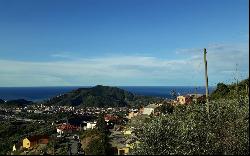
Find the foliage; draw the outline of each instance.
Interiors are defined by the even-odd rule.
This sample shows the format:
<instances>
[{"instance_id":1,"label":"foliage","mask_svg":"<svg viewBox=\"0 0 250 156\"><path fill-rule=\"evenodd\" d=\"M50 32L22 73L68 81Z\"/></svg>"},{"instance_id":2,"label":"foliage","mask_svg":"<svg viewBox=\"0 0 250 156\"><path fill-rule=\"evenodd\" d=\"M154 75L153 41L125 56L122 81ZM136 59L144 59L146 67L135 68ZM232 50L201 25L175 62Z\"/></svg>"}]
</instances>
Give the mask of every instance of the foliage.
<instances>
[{"instance_id":1,"label":"foliage","mask_svg":"<svg viewBox=\"0 0 250 156\"><path fill-rule=\"evenodd\" d=\"M165 102L163 104L155 109L155 112L159 111L160 112L163 114L173 113L174 109L174 107L171 103Z\"/></svg>"},{"instance_id":2,"label":"foliage","mask_svg":"<svg viewBox=\"0 0 250 156\"><path fill-rule=\"evenodd\" d=\"M135 95L129 92L119 88L115 87L111 87L99 85L91 88L80 88L71 92L53 98L45 102L45 105L65 105L83 107L119 107L132 106L142 104L146 105L147 104L159 100L159 98L153 97L141 96Z\"/></svg>"},{"instance_id":3,"label":"foliage","mask_svg":"<svg viewBox=\"0 0 250 156\"><path fill-rule=\"evenodd\" d=\"M22 107L29 105L34 103L32 101L28 101L24 99L9 100L5 102L4 100L0 99L0 106L4 106L6 108L21 107Z\"/></svg>"},{"instance_id":4,"label":"foliage","mask_svg":"<svg viewBox=\"0 0 250 156\"><path fill-rule=\"evenodd\" d=\"M80 138L81 138L86 141L83 143L85 147L86 146L84 150L87 155L106 155L109 151L109 140L107 135L101 131L100 131L96 128L97 129L88 130L83 133Z\"/></svg>"},{"instance_id":5,"label":"foliage","mask_svg":"<svg viewBox=\"0 0 250 156\"><path fill-rule=\"evenodd\" d=\"M140 143L132 152L132 154L145 155L158 155L165 154L163 155L176 154L206 154L234 154L238 155L249 154L249 102L247 98L241 105L237 104L236 100L225 100L221 99L211 102L209 117L206 112L205 105L192 104L187 106L177 106L172 114L168 114L164 116L155 117L148 123L143 125L137 133Z\"/></svg>"},{"instance_id":6,"label":"foliage","mask_svg":"<svg viewBox=\"0 0 250 156\"><path fill-rule=\"evenodd\" d=\"M13 120L7 120L5 121L1 121L0 124L0 154L5 154L9 151L10 151L14 143L20 142L21 140L30 135L41 134L50 134L54 133L55 129L50 127L52 126L48 124L35 123L31 122L32 123L21 122Z\"/></svg>"},{"instance_id":7,"label":"foliage","mask_svg":"<svg viewBox=\"0 0 250 156\"><path fill-rule=\"evenodd\" d=\"M104 118L104 114L100 114L97 120L96 128L102 133L106 134L110 133L109 132L107 125L107 124Z\"/></svg>"},{"instance_id":8,"label":"foliage","mask_svg":"<svg viewBox=\"0 0 250 156\"><path fill-rule=\"evenodd\" d=\"M91 140L86 149L86 151L85 151L87 155L106 155L106 150L107 146L106 148L107 145L105 139L105 137L99 137L97 138L93 138L95 139Z\"/></svg>"},{"instance_id":9,"label":"foliage","mask_svg":"<svg viewBox=\"0 0 250 156\"><path fill-rule=\"evenodd\" d=\"M249 82L249 78L246 79L241 81L237 84L238 83L234 83L230 85L227 85L222 83L218 83L216 88L217 89L213 91L210 96L211 99L229 98L231 99L240 98L240 96L245 96L249 95L248 90Z\"/></svg>"},{"instance_id":10,"label":"foliage","mask_svg":"<svg viewBox=\"0 0 250 156\"><path fill-rule=\"evenodd\" d=\"M126 126L127 127L133 127L137 128L138 127L139 128L145 124L149 122L150 122L150 117L147 115L139 115L137 116L136 116L132 118L130 119L132 120L129 120Z\"/></svg>"},{"instance_id":11,"label":"foliage","mask_svg":"<svg viewBox=\"0 0 250 156\"><path fill-rule=\"evenodd\" d=\"M216 90L211 94L211 98L213 99L217 99L225 97L230 91L228 86L223 83L218 83L217 86Z\"/></svg>"}]
</instances>

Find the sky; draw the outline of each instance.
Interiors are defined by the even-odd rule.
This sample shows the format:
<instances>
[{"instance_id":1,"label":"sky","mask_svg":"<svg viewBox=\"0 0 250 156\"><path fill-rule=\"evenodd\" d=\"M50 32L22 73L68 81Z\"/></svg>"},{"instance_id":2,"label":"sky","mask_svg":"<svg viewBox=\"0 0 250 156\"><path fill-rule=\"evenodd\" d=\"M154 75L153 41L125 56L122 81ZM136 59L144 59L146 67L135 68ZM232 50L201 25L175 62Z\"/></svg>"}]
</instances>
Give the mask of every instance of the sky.
<instances>
[{"instance_id":1,"label":"sky","mask_svg":"<svg viewBox=\"0 0 250 156\"><path fill-rule=\"evenodd\" d=\"M14 0L0 0L0 87L41 86L89 86L98 85L123 86L204 86L205 82L204 73L203 48L207 49L209 85L214 87L218 82L231 83L237 79L249 78L249 0L243 0L114 0Z\"/></svg>"}]
</instances>

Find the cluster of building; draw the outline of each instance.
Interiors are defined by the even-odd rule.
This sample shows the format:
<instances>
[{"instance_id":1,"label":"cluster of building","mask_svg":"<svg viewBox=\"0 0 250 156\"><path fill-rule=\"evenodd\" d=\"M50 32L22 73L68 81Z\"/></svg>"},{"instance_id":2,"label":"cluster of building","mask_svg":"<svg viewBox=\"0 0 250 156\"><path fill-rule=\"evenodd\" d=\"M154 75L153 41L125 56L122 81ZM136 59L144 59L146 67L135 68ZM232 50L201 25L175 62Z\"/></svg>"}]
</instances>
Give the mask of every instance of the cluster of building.
<instances>
[{"instance_id":1,"label":"cluster of building","mask_svg":"<svg viewBox=\"0 0 250 156\"><path fill-rule=\"evenodd\" d=\"M127 127L121 124L121 120L127 119L128 121L133 119L133 118L141 115L142 116L156 115L157 113L156 108L163 105L165 103L153 103L144 107L138 108L133 108L129 109L125 107L115 108L103 108L89 107L82 109L76 109L75 107L63 106L53 106L35 105L28 107L15 109L18 110L35 113L46 113L69 112L73 112L79 115L90 115L97 116L101 113L105 114L104 118L111 132L111 136L114 138L111 144L115 150L117 155L124 155L128 154L130 149L133 149L135 145L139 143L137 137L136 139L135 131L134 127ZM66 135L64 134L76 133L82 130L94 129L97 123L96 119L91 121L82 121L80 125L76 125L68 123L61 123L56 125L57 137L62 137ZM178 96L177 99L169 101L172 105L184 104L188 104L194 102L198 102L200 103L205 102L205 96L201 94L188 94L183 96ZM30 136L23 139L22 144L23 148L29 149L38 144L48 144L49 140L49 137L44 135L37 135L35 136ZM128 112L126 116L120 117L114 114L118 112ZM14 151L15 146L13 146Z\"/></svg>"},{"instance_id":2,"label":"cluster of building","mask_svg":"<svg viewBox=\"0 0 250 156\"><path fill-rule=\"evenodd\" d=\"M38 105L33 105L22 107L18 107L15 109L11 109L13 113L14 112L22 112L35 113L40 114L38 113L47 114L52 114L62 112L73 112L74 114L83 115L97 115L101 113L107 114L108 113L117 113L126 111L129 109L126 107L106 108L92 107L80 108L76 108L72 106L46 106L42 104Z\"/></svg>"},{"instance_id":3,"label":"cluster of building","mask_svg":"<svg viewBox=\"0 0 250 156\"><path fill-rule=\"evenodd\" d=\"M188 95L177 96L177 100L174 102L177 104L189 104L193 102L198 103L204 103L206 99L206 96L202 94L186 94Z\"/></svg>"},{"instance_id":4,"label":"cluster of building","mask_svg":"<svg viewBox=\"0 0 250 156\"><path fill-rule=\"evenodd\" d=\"M114 141L113 146L116 146L118 155L125 155L129 154L130 149L133 149L136 145L140 143L136 137L135 135L135 131L134 127L127 127L124 129L118 129L121 131L115 131L114 134L116 136L116 140ZM127 117L130 121L131 120L135 117L146 115L146 116L153 115L158 115L159 112L156 111L156 108L163 105L165 103L153 103L155 104L150 104L142 108L136 109L130 109L128 114ZM174 100L170 100L166 102L169 103L173 105L173 106L180 105L188 104L193 103L204 103L206 99L205 95L201 94L186 94L188 95L179 96Z\"/></svg>"},{"instance_id":5,"label":"cluster of building","mask_svg":"<svg viewBox=\"0 0 250 156\"><path fill-rule=\"evenodd\" d=\"M26 149L34 147L35 145L42 144L48 144L49 142L49 136L47 135L33 135L35 136L30 136L23 139L23 148L28 148Z\"/></svg>"}]
</instances>

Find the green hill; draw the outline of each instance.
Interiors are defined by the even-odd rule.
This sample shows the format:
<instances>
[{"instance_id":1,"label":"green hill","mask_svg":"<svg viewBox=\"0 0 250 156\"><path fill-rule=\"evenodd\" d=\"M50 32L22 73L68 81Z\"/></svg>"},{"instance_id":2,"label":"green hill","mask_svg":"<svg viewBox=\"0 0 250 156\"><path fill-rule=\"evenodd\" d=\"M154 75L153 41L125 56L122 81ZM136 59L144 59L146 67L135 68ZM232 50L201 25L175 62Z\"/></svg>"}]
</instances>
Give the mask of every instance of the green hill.
<instances>
[{"instance_id":1,"label":"green hill","mask_svg":"<svg viewBox=\"0 0 250 156\"><path fill-rule=\"evenodd\" d=\"M249 86L249 78L248 78L241 81L237 84L235 83L227 85L227 84L222 83L218 83L216 89L211 93L210 98L212 99L229 98L235 98L241 96L247 96L245 95L249 94L248 88Z\"/></svg>"},{"instance_id":2,"label":"green hill","mask_svg":"<svg viewBox=\"0 0 250 156\"><path fill-rule=\"evenodd\" d=\"M0 105L7 107L23 107L29 105L34 103L32 101L28 101L24 99L9 100L5 102L4 100L0 99Z\"/></svg>"},{"instance_id":3,"label":"green hill","mask_svg":"<svg viewBox=\"0 0 250 156\"><path fill-rule=\"evenodd\" d=\"M142 96L134 95L134 94L119 88L106 86L97 85L97 86L90 88L80 88L76 90L74 90L70 92L50 99L45 102L45 105L65 105L70 106L89 107L119 107L130 106L145 105L151 102L159 100L159 98L154 97Z\"/></svg>"}]
</instances>

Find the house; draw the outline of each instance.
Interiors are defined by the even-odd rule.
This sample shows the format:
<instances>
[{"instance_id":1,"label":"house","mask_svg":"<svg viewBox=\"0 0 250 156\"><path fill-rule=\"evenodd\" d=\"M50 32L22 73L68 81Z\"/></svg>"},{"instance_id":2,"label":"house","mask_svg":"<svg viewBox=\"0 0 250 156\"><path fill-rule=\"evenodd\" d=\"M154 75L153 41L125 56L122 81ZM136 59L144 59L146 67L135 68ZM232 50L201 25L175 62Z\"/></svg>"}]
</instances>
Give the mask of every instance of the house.
<instances>
[{"instance_id":1,"label":"house","mask_svg":"<svg viewBox=\"0 0 250 156\"><path fill-rule=\"evenodd\" d=\"M104 118L106 122L113 121L117 121L118 120L118 116L109 114L106 114L104 117Z\"/></svg>"},{"instance_id":2,"label":"house","mask_svg":"<svg viewBox=\"0 0 250 156\"><path fill-rule=\"evenodd\" d=\"M126 145L126 137L125 139L124 135L122 131L112 131L111 135L110 136L111 140L110 141L111 146L115 155L124 155L128 154L129 150L128 146L127 148Z\"/></svg>"},{"instance_id":3,"label":"house","mask_svg":"<svg viewBox=\"0 0 250 156\"><path fill-rule=\"evenodd\" d=\"M56 128L57 129L57 133L59 133L61 135L67 132L70 133L75 132L73 131L78 131L79 129L79 127L72 125L64 123L63 124L59 124Z\"/></svg>"},{"instance_id":4,"label":"house","mask_svg":"<svg viewBox=\"0 0 250 156\"><path fill-rule=\"evenodd\" d=\"M118 155L127 155L129 152L129 147L124 147L120 148L117 148Z\"/></svg>"},{"instance_id":5,"label":"house","mask_svg":"<svg viewBox=\"0 0 250 156\"><path fill-rule=\"evenodd\" d=\"M84 124L83 129L85 130L90 129L94 129L96 125L97 122L96 121L92 122L87 121L89 122L84 121L83 124Z\"/></svg>"},{"instance_id":6,"label":"house","mask_svg":"<svg viewBox=\"0 0 250 156\"><path fill-rule=\"evenodd\" d=\"M192 102L192 97L188 95L184 96L177 96L177 102L180 104L187 104L191 102Z\"/></svg>"},{"instance_id":7,"label":"house","mask_svg":"<svg viewBox=\"0 0 250 156\"><path fill-rule=\"evenodd\" d=\"M187 94L192 97L192 101L196 103L205 103L206 99L206 96L203 94Z\"/></svg>"},{"instance_id":8,"label":"house","mask_svg":"<svg viewBox=\"0 0 250 156\"><path fill-rule=\"evenodd\" d=\"M129 111L127 118L130 119L133 117L137 116L139 114L138 111L131 111L130 113Z\"/></svg>"},{"instance_id":9,"label":"house","mask_svg":"<svg viewBox=\"0 0 250 156\"><path fill-rule=\"evenodd\" d=\"M205 95L201 94L188 94L184 96L178 96L177 99L177 103L182 104L188 104L192 102L199 103L204 103L206 98Z\"/></svg>"},{"instance_id":10,"label":"house","mask_svg":"<svg viewBox=\"0 0 250 156\"><path fill-rule=\"evenodd\" d=\"M117 148L117 155L129 155L129 153L130 149L134 149L140 142L133 139L129 139L125 141L126 145L124 146L125 145L118 147Z\"/></svg>"},{"instance_id":11,"label":"house","mask_svg":"<svg viewBox=\"0 0 250 156\"><path fill-rule=\"evenodd\" d=\"M148 105L145 107L144 106L143 113L144 114L149 115L154 114L155 107L156 108L159 106L154 104L150 104Z\"/></svg>"},{"instance_id":12,"label":"house","mask_svg":"<svg viewBox=\"0 0 250 156\"><path fill-rule=\"evenodd\" d=\"M143 114L144 108L142 106L139 110L139 114Z\"/></svg>"},{"instance_id":13,"label":"house","mask_svg":"<svg viewBox=\"0 0 250 156\"><path fill-rule=\"evenodd\" d=\"M96 127L96 122L88 122L86 128L89 129L94 129L95 125Z\"/></svg>"},{"instance_id":14,"label":"house","mask_svg":"<svg viewBox=\"0 0 250 156\"><path fill-rule=\"evenodd\" d=\"M48 144L49 140L49 137L46 135L34 135L36 136L25 137L27 138L23 139L23 148L31 148L38 144Z\"/></svg>"}]
</instances>

